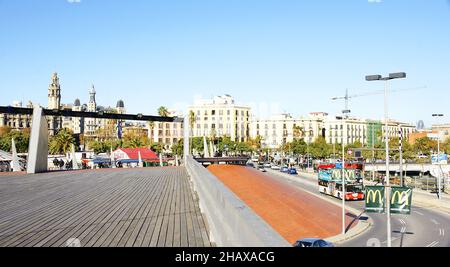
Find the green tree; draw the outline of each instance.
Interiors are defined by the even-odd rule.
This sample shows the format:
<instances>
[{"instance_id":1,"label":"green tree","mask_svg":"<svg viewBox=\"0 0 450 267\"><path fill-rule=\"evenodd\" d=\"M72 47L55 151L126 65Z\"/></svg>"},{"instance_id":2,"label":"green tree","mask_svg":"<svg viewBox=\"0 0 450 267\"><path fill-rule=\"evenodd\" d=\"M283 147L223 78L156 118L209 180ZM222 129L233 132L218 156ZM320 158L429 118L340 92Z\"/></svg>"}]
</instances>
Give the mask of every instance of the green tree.
<instances>
[{"instance_id":1,"label":"green tree","mask_svg":"<svg viewBox=\"0 0 450 267\"><path fill-rule=\"evenodd\" d=\"M327 145L326 139L321 136L320 136L310 145L309 150L312 157L317 158L328 158L332 153L332 149L328 143Z\"/></svg>"},{"instance_id":2,"label":"green tree","mask_svg":"<svg viewBox=\"0 0 450 267\"><path fill-rule=\"evenodd\" d=\"M4 135L5 135L11 132L12 131L11 127L7 126L2 126L4 127L0 127L0 138Z\"/></svg>"},{"instance_id":3,"label":"green tree","mask_svg":"<svg viewBox=\"0 0 450 267\"><path fill-rule=\"evenodd\" d=\"M227 136L226 136L219 138L218 145L218 147L217 145L219 152L224 153L232 154L236 152L236 143L231 140L231 137Z\"/></svg>"},{"instance_id":4,"label":"green tree","mask_svg":"<svg viewBox=\"0 0 450 267\"><path fill-rule=\"evenodd\" d=\"M54 155L57 154L64 154L71 151L72 144L73 145L75 145L75 141L76 141L71 130L65 128L60 131L54 136L51 137L49 141L49 153Z\"/></svg>"},{"instance_id":5,"label":"green tree","mask_svg":"<svg viewBox=\"0 0 450 267\"><path fill-rule=\"evenodd\" d=\"M0 150L10 152L12 148L11 147L12 139L14 139L16 146L17 152L20 153L24 153L28 152L28 148L30 136L29 131L20 131L12 130L10 131L5 131L5 132L0 138Z\"/></svg>"},{"instance_id":6,"label":"green tree","mask_svg":"<svg viewBox=\"0 0 450 267\"><path fill-rule=\"evenodd\" d=\"M423 137L416 140L416 142L414 145L414 151L417 153L423 154L429 156L430 156L430 151L436 150L437 152L437 141L431 139L427 137Z\"/></svg>"},{"instance_id":7,"label":"green tree","mask_svg":"<svg viewBox=\"0 0 450 267\"><path fill-rule=\"evenodd\" d=\"M307 154L307 145L303 138L301 139L295 139L290 143L283 145L282 150L284 152L291 152L296 156L298 156Z\"/></svg>"},{"instance_id":8,"label":"green tree","mask_svg":"<svg viewBox=\"0 0 450 267\"><path fill-rule=\"evenodd\" d=\"M182 139L181 138L178 142L173 144L171 148L173 156L174 155L182 156L184 151L184 140Z\"/></svg>"},{"instance_id":9,"label":"green tree","mask_svg":"<svg viewBox=\"0 0 450 267\"><path fill-rule=\"evenodd\" d=\"M155 152L155 153L160 154L164 151L164 145L160 143L153 143L150 145L150 149Z\"/></svg>"},{"instance_id":10,"label":"green tree","mask_svg":"<svg viewBox=\"0 0 450 267\"><path fill-rule=\"evenodd\" d=\"M242 154L243 153L248 153L253 152L253 150L251 146L248 142L239 142L241 143L237 143L236 147L236 151Z\"/></svg>"},{"instance_id":11,"label":"green tree","mask_svg":"<svg viewBox=\"0 0 450 267\"><path fill-rule=\"evenodd\" d=\"M450 154L450 136L442 145L442 149L446 154Z\"/></svg>"}]
</instances>

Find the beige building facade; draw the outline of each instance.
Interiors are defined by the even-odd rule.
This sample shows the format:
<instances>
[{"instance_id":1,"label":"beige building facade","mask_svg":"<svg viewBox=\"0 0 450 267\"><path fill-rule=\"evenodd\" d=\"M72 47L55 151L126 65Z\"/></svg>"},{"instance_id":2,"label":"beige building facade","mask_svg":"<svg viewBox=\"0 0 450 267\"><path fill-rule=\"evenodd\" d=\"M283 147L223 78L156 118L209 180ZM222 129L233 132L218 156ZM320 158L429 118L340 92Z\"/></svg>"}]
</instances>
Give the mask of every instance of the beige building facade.
<instances>
[{"instance_id":1,"label":"beige building facade","mask_svg":"<svg viewBox=\"0 0 450 267\"><path fill-rule=\"evenodd\" d=\"M192 132L194 137L201 137L205 136L210 137L222 137L227 136L231 138L231 140L238 142L244 142L249 140L250 136L250 128L251 108L243 105L237 105L232 97L228 95L217 96L212 99L203 99L195 101L194 105L190 106L188 109L188 114L193 113L195 117Z\"/></svg>"},{"instance_id":2,"label":"beige building facade","mask_svg":"<svg viewBox=\"0 0 450 267\"><path fill-rule=\"evenodd\" d=\"M330 116L326 113L322 112L313 112L304 117L294 118L288 114L283 114L272 117L266 120L253 120L251 124L251 137L255 138L258 136L262 137L262 144L264 148L276 149L287 143L291 142L296 138L302 138L308 143L313 143L318 137L323 137L328 144L341 144L348 145L359 141L364 146L369 145L369 131L375 127L369 128L373 121L364 119L339 117L340 116ZM390 138L398 137L401 128L403 132L403 137L406 141L410 134L416 131L416 127L410 124L393 121L389 121L388 132ZM384 136L385 132L384 122L378 121L380 134Z\"/></svg>"}]
</instances>

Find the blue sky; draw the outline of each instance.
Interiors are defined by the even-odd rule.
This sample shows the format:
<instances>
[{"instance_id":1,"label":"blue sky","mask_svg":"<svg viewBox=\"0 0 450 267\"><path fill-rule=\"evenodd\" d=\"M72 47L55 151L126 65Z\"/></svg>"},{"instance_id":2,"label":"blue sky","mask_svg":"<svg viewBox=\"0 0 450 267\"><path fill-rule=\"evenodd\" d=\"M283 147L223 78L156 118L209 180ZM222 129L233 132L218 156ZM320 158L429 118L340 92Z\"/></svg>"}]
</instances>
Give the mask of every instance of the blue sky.
<instances>
[{"instance_id":1,"label":"blue sky","mask_svg":"<svg viewBox=\"0 0 450 267\"><path fill-rule=\"evenodd\" d=\"M431 113L445 113L450 122L449 92L450 88L450 3L446 0L384 0L379 3L372 3L368 0L174 0L82 0L78 3L71 3L67 0L0 0L0 105L6 105L18 100L47 104L47 89L52 71L57 71L61 77L63 103L69 103L80 97L82 102L88 102L88 91L92 82L96 85L99 105L114 105L118 99L124 99L128 113L155 113L158 106L181 107L193 102L194 96L210 97L216 95L231 94L239 103L253 105L261 116L267 115L263 108L273 106L297 116L314 111L324 111L334 114L343 110L343 102L332 102L330 98L344 94L347 87L351 94L362 94L383 89L383 83L370 83L363 81L366 74L386 74L397 71L408 72L408 79L391 82L391 89L415 88L426 85L426 89L392 94L390 98L390 113L393 118L413 123L422 118L428 125L433 122ZM350 104L353 114L360 117L383 118L383 95L355 98Z\"/></svg>"}]
</instances>

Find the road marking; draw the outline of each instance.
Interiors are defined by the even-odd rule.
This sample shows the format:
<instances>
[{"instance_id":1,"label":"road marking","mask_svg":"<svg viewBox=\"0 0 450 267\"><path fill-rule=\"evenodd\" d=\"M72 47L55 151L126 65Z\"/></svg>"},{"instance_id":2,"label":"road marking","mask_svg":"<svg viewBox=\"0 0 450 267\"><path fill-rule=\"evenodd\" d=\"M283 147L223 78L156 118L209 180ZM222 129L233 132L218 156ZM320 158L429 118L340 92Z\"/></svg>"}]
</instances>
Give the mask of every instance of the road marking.
<instances>
[{"instance_id":1,"label":"road marking","mask_svg":"<svg viewBox=\"0 0 450 267\"><path fill-rule=\"evenodd\" d=\"M441 229L443 228L439 229L440 235L441 236L445 236L445 229Z\"/></svg>"},{"instance_id":2,"label":"road marking","mask_svg":"<svg viewBox=\"0 0 450 267\"><path fill-rule=\"evenodd\" d=\"M439 225L439 224L435 219L431 219L431 223L432 221L435 225Z\"/></svg>"},{"instance_id":3,"label":"road marking","mask_svg":"<svg viewBox=\"0 0 450 267\"><path fill-rule=\"evenodd\" d=\"M426 246L427 247L434 247L438 245L440 243L437 241L435 241Z\"/></svg>"},{"instance_id":4,"label":"road marking","mask_svg":"<svg viewBox=\"0 0 450 267\"><path fill-rule=\"evenodd\" d=\"M406 225L407 223L402 219L398 219L399 221L402 225Z\"/></svg>"},{"instance_id":5,"label":"road marking","mask_svg":"<svg viewBox=\"0 0 450 267\"><path fill-rule=\"evenodd\" d=\"M405 233L407 228L406 227L402 227L401 232L401 233Z\"/></svg>"},{"instance_id":6,"label":"road marking","mask_svg":"<svg viewBox=\"0 0 450 267\"><path fill-rule=\"evenodd\" d=\"M414 211L415 213L419 215L424 216L424 214L420 212L416 211Z\"/></svg>"}]
</instances>

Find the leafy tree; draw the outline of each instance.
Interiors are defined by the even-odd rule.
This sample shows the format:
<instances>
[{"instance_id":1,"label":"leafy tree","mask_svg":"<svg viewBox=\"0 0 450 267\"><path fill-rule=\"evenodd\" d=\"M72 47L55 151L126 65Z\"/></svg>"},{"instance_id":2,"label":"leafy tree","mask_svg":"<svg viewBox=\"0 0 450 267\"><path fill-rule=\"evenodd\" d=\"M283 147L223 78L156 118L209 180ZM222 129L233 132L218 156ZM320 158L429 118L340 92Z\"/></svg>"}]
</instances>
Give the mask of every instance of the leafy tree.
<instances>
[{"instance_id":1,"label":"leafy tree","mask_svg":"<svg viewBox=\"0 0 450 267\"><path fill-rule=\"evenodd\" d=\"M9 152L13 149L11 147L12 139L14 139L16 146L17 152L20 153L24 153L28 152L28 148L30 136L29 131L21 131L11 130L3 134L0 138L0 150L1 150Z\"/></svg>"},{"instance_id":2,"label":"leafy tree","mask_svg":"<svg viewBox=\"0 0 450 267\"><path fill-rule=\"evenodd\" d=\"M171 148L173 156L174 155L182 156L184 151L184 140L182 139L181 138L178 142L173 144Z\"/></svg>"},{"instance_id":3,"label":"leafy tree","mask_svg":"<svg viewBox=\"0 0 450 267\"><path fill-rule=\"evenodd\" d=\"M425 138L421 138L417 139L415 144L414 145L414 150L416 153L420 153L425 155L430 156L430 151L437 150L437 141L431 139L427 137L423 137Z\"/></svg>"},{"instance_id":4,"label":"leafy tree","mask_svg":"<svg viewBox=\"0 0 450 267\"><path fill-rule=\"evenodd\" d=\"M248 153L253 152L253 150L251 146L248 142L239 142L241 143L237 143L236 147L236 151L242 154L243 153Z\"/></svg>"},{"instance_id":5,"label":"leafy tree","mask_svg":"<svg viewBox=\"0 0 450 267\"><path fill-rule=\"evenodd\" d=\"M56 135L51 137L49 141L49 153L54 155L57 154L64 154L70 151L71 151L72 144L75 145L75 139L71 130L65 128L60 131Z\"/></svg>"},{"instance_id":6,"label":"leafy tree","mask_svg":"<svg viewBox=\"0 0 450 267\"><path fill-rule=\"evenodd\" d=\"M260 136L255 137L257 138L251 139L249 140L248 143L250 147L251 147L253 151L260 151L262 146L262 139L264 139Z\"/></svg>"},{"instance_id":7,"label":"leafy tree","mask_svg":"<svg viewBox=\"0 0 450 267\"><path fill-rule=\"evenodd\" d=\"M153 143L150 145L150 149L155 152L155 153L160 154L164 151L164 145L160 143Z\"/></svg>"},{"instance_id":8,"label":"leafy tree","mask_svg":"<svg viewBox=\"0 0 450 267\"><path fill-rule=\"evenodd\" d=\"M218 147L217 145L219 152L231 154L236 152L236 146L237 144L231 140L231 137L227 136L226 136L219 138L218 145Z\"/></svg>"},{"instance_id":9,"label":"leafy tree","mask_svg":"<svg viewBox=\"0 0 450 267\"><path fill-rule=\"evenodd\" d=\"M138 148L147 147L151 145L151 142L148 137L144 136L138 136L130 135L132 136L128 136L124 137L123 146L125 148Z\"/></svg>"},{"instance_id":10,"label":"leafy tree","mask_svg":"<svg viewBox=\"0 0 450 267\"><path fill-rule=\"evenodd\" d=\"M294 155L298 156L307 154L307 145L303 138L301 139L294 139L293 142L287 144L283 146L282 150L285 152L291 151Z\"/></svg>"},{"instance_id":11,"label":"leafy tree","mask_svg":"<svg viewBox=\"0 0 450 267\"><path fill-rule=\"evenodd\" d=\"M119 148L121 144L121 141L119 140L113 140L101 141L96 140L89 142L89 146L96 154L103 153L108 153L112 149L113 151Z\"/></svg>"},{"instance_id":12,"label":"leafy tree","mask_svg":"<svg viewBox=\"0 0 450 267\"><path fill-rule=\"evenodd\" d=\"M7 126L2 126L4 127L0 127L0 138L4 135L5 135L11 132L12 131L11 127Z\"/></svg>"},{"instance_id":13,"label":"leafy tree","mask_svg":"<svg viewBox=\"0 0 450 267\"><path fill-rule=\"evenodd\" d=\"M309 150L312 157L317 158L328 158L332 152L332 149L330 149L330 145L326 142L325 138L321 137L318 137L310 146Z\"/></svg>"},{"instance_id":14,"label":"leafy tree","mask_svg":"<svg viewBox=\"0 0 450 267\"><path fill-rule=\"evenodd\" d=\"M442 149L446 154L450 154L450 136L442 145Z\"/></svg>"}]
</instances>

